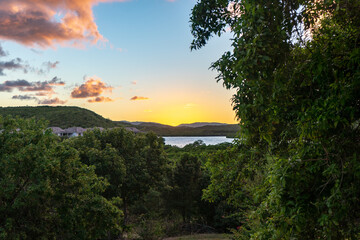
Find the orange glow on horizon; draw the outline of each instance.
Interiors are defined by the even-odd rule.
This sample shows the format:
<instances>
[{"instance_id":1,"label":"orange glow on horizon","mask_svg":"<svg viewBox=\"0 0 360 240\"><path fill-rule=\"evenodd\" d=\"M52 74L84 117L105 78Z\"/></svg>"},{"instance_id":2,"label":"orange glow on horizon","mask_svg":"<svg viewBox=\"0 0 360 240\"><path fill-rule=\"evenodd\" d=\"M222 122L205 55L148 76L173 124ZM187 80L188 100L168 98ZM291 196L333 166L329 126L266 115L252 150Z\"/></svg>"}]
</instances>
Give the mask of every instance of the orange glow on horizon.
<instances>
[{"instance_id":1,"label":"orange glow on horizon","mask_svg":"<svg viewBox=\"0 0 360 240\"><path fill-rule=\"evenodd\" d=\"M217 92L213 93L208 91L201 91L190 88L179 89L171 89L164 87L149 91L145 89L135 93L130 91L128 92L124 91L124 88L114 88L113 96L118 96L119 100L111 102L93 103L89 104L85 103L79 99L73 99L68 103L86 108L114 121L128 121L133 122L137 121L146 122L154 122L167 125L174 126L182 124L198 122L214 122L232 124L237 124L238 122L235 117L235 113L232 108L230 100L233 92L229 91L223 91L218 94ZM139 101L130 100L134 95L139 96L146 96L147 100Z\"/></svg>"},{"instance_id":2,"label":"orange glow on horizon","mask_svg":"<svg viewBox=\"0 0 360 240\"><path fill-rule=\"evenodd\" d=\"M116 107L119 102L117 103L109 103L89 106L92 110L106 118L108 118L114 121L132 121L153 122L173 126L177 126L181 124L199 122L215 122L233 124L239 123L235 119L235 114L231 109L231 107L222 109L217 111L210 106L206 108L206 107L194 104L177 104L173 106L169 105L165 106L144 106L140 110L125 106L122 108ZM114 112L114 108L119 109Z\"/></svg>"}]
</instances>

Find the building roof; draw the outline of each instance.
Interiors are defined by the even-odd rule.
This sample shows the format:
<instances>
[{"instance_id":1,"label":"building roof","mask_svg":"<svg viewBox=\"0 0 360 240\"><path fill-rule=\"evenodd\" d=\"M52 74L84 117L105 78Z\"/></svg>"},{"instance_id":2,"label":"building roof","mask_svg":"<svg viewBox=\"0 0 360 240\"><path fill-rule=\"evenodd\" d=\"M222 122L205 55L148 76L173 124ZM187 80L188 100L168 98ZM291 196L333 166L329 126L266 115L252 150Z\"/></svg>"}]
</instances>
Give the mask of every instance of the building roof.
<instances>
[{"instance_id":1,"label":"building roof","mask_svg":"<svg viewBox=\"0 0 360 240\"><path fill-rule=\"evenodd\" d=\"M81 127L71 127L63 130L65 131L63 132L68 133L82 133L86 131L87 130Z\"/></svg>"},{"instance_id":2,"label":"building roof","mask_svg":"<svg viewBox=\"0 0 360 240\"><path fill-rule=\"evenodd\" d=\"M135 133L140 133L143 132L138 129L133 127L126 127L124 128L128 131L131 131Z\"/></svg>"},{"instance_id":3,"label":"building roof","mask_svg":"<svg viewBox=\"0 0 360 240\"><path fill-rule=\"evenodd\" d=\"M104 131L105 129L101 127L95 127L91 128L88 128L85 130L89 131L93 131L97 129L101 131Z\"/></svg>"},{"instance_id":4,"label":"building roof","mask_svg":"<svg viewBox=\"0 0 360 240\"><path fill-rule=\"evenodd\" d=\"M101 131L104 131L105 129L101 127L87 128L86 129L81 127L72 127L65 129L63 129L59 127L50 127L47 129L51 129L54 134L64 134L68 135L76 133L78 134L82 134L86 131L92 131L98 129ZM126 127L125 130L130 131L134 133L139 133L143 132L134 127ZM115 129L113 128L108 128L111 129Z\"/></svg>"},{"instance_id":5,"label":"building roof","mask_svg":"<svg viewBox=\"0 0 360 240\"><path fill-rule=\"evenodd\" d=\"M47 129L51 129L53 133L57 134L66 132L61 128L57 127L50 127Z\"/></svg>"}]
</instances>

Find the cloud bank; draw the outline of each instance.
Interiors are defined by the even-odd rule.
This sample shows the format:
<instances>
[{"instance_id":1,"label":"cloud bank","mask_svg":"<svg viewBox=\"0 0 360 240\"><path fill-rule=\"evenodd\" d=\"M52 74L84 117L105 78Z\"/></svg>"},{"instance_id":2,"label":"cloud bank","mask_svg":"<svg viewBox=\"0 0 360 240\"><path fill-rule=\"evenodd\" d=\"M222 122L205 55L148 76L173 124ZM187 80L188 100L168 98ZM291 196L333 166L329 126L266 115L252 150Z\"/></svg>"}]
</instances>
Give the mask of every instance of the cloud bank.
<instances>
[{"instance_id":1,"label":"cloud bank","mask_svg":"<svg viewBox=\"0 0 360 240\"><path fill-rule=\"evenodd\" d=\"M30 95L15 95L11 98L13 99L22 100L20 101L27 100L39 100L35 97Z\"/></svg>"},{"instance_id":2,"label":"cloud bank","mask_svg":"<svg viewBox=\"0 0 360 240\"><path fill-rule=\"evenodd\" d=\"M34 72L40 75L47 73L49 73L51 69L54 69L58 67L59 61L53 62L47 61L42 64L44 68L38 68L30 66L27 62L24 61L20 58L15 58L15 59L4 61L0 61L0 76L5 76L4 70L8 70L12 71L17 70L21 70L25 73L32 72ZM5 57L9 55L2 47L0 44L0 57Z\"/></svg>"},{"instance_id":3,"label":"cloud bank","mask_svg":"<svg viewBox=\"0 0 360 240\"><path fill-rule=\"evenodd\" d=\"M10 92L14 89L18 88L19 89L23 87L27 87L32 85L26 80L22 80L18 79L19 80L10 80L3 82L5 83L0 84L0 92Z\"/></svg>"},{"instance_id":4,"label":"cloud bank","mask_svg":"<svg viewBox=\"0 0 360 240\"><path fill-rule=\"evenodd\" d=\"M55 98L51 99L39 100L38 103L40 105L52 105L65 104L66 102L67 101L63 101L58 98Z\"/></svg>"},{"instance_id":5,"label":"cloud bank","mask_svg":"<svg viewBox=\"0 0 360 240\"><path fill-rule=\"evenodd\" d=\"M57 98L43 99L39 99L36 97L32 95L15 95L11 98L14 99L24 101L35 100L40 105L55 105L64 104L67 102L60 99L56 97Z\"/></svg>"},{"instance_id":6,"label":"cloud bank","mask_svg":"<svg viewBox=\"0 0 360 240\"><path fill-rule=\"evenodd\" d=\"M19 58L14 59L9 61L0 61L0 76L5 76L4 71L5 70L18 70L20 69L24 71L24 73L27 73L28 71L28 66ZM0 50L2 50L1 48Z\"/></svg>"},{"instance_id":7,"label":"cloud bank","mask_svg":"<svg viewBox=\"0 0 360 240\"><path fill-rule=\"evenodd\" d=\"M0 92L12 92L13 90L17 90L21 92L34 92L36 96L47 96L51 95L55 93L54 88L57 86L64 86L65 82L61 81L61 79L57 77L55 77L48 81L46 81L30 82L26 80L22 79L14 80L8 80L3 83L0 84ZM27 95L16 95L12 98L14 99L25 100L32 100L28 98L20 97L21 96L29 96Z\"/></svg>"},{"instance_id":8,"label":"cloud bank","mask_svg":"<svg viewBox=\"0 0 360 240\"><path fill-rule=\"evenodd\" d=\"M44 48L52 46L55 44L63 44L70 41L73 45L78 45L84 42L96 43L100 40L104 40L103 36L99 33L98 28L94 20L92 6L105 2L123 2L127 0L0 0L0 38L6 40L12 40L28 46L39 46Z\"/></svg>"}]
</instances>

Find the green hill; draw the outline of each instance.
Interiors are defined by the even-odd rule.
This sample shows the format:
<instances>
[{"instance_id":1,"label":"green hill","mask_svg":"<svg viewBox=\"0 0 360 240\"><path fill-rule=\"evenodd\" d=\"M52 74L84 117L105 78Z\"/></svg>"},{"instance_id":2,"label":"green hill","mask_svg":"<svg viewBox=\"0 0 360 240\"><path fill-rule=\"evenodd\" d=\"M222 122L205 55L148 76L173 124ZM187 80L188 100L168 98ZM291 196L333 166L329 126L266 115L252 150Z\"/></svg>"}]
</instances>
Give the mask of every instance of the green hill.
<instances>
[{"instance_id":1,"label":"green hill","mask_svg":"<svg viewBox=\"0 0 360 240\"><path fill-rule=\"evenodd\" d=\"M29 118L34 117L37 119L44 119L49 121L49 126L54 126L64 128L72 127L74 126L86 128L93 127L103 127L105 128L119 126L119 124L114 122L109 119L106 119L99 115L89 110L83 108L66 106L58 106L54 107L46 106L41 106L37 107L0 107L0 115L5 116L9 115L14 116L18 116L24 118Z\"/></svg>"},{"instance_id":2,"label":"green hill","mask_svg":"<svg viewBox=\"0 0 360 240\"><path fill-rule=\"evenodd\" d=\"M166 125L160 125L141 124L133 126L138 129L144 131L152 131L159 135L164 136L222 136L235 137L236 134L240 129L239 125L235 124L212 125L208 125L199 127L184 127L180 126L174 127Z\"/></svg>"},{"instance_id":3,"label":"green hill","mask_svg":"<svg viewBox=\"0 0 360 240\"><path fill-rule=\"evenodd\" d=\"M87 109L78 107L62 106L50 107L52 106L40 106L38 107L0 107L0 115L5 116L10 115L14 117L17 116L24 118L29 118L44 119L49 121L49 126L59 127L63 128L74 127L74 126L86 128L97 127L109 128L119 126L136 128L145 132L152 131L161 136L223 136L234 137L240 128L239 125L233 124L221 124L209 125L198 127L181 126L175 127L158 123L140 122L113 121L105 118Z\"/></svg>"}]
</instances>

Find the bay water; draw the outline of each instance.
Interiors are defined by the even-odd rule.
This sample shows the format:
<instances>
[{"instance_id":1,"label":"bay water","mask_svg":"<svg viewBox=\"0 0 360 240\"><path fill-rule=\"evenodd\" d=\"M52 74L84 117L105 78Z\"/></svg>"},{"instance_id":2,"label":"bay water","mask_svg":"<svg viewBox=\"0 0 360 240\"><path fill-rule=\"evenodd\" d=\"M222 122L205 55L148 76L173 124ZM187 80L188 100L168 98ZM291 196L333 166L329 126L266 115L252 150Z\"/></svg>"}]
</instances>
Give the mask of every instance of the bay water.
<instances>
[{"instance_id":1,"label":"bay water","mask_svg":"<svg viewBox=\"0 0 360 240\"><path fill-rule=\"evenodd\" d=\"M232 143L234 139L232 138L227 138L224 136L170 136L168 137L163 137L165 140L165 144L168 145L176 146L181 148L188 144L191 144L199 140L203 141L204 144L209 145L214 145L226 142Z\"/></svg>"}]
</instances>

